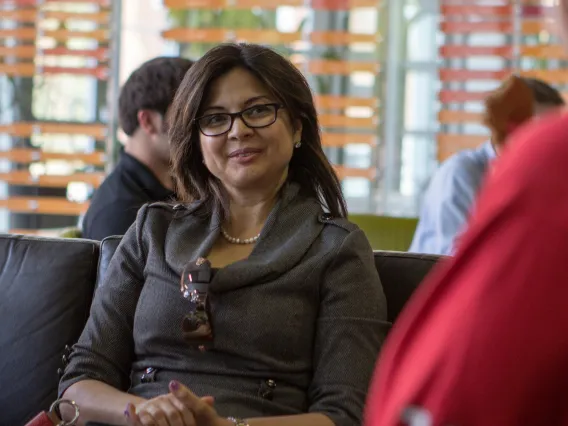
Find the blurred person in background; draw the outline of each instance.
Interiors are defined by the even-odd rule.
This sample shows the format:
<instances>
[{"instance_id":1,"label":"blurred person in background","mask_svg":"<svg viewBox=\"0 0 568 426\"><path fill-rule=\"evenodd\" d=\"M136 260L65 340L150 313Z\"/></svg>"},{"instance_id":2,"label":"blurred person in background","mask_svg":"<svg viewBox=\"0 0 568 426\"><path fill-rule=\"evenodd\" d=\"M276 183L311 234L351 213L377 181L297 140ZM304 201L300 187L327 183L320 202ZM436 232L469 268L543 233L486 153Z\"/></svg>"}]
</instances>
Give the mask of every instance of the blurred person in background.
<instances>
[{"instance_id":1,"label":"blurred person in background","mask_svg":"<svg viewBox=\"0 0 568 426\"><path fill-rule=\"evenodd\" d=\"M176 92L186 72L192 66L192 61L176 57L158 57L144 63L131 74L122 88L119 98L119 117L120 125L127 137L124 149L117 165L97 190L91 200L89 208L82 221L82 237L99 241L111 235L123 235L134 222L139 208L146 203L169 200L173 197L170 167L169 141L167 134L166 115Z\"/></svg>"},{"instance_id":2,"label":"blurred person in background","mask_svg":"<svg viewBox=\"0 0 568 426\"><path fill-rule=\"evenodd\" d=\"M445 255L453 255L456 240L464 229L480 188L484 181L491 163L503 150L507 142L507 136L517 126L535 116L540 116L564 105L564 100L559 92L541 80L511 76L486 100L485 122L492 130L491 139L475 150L462 150L442 163L432 178L425 193L417 227L409 252ZM515 116L506 129L497 129L493 124L505 110Z\"/></svg>"},{"instance_id":3,"label":"blurred person in background","mask_svg":"<svg viewBox=\"0 0 568 426\"><path fill-rule=\"evenodd\" d=\"M568 425L568 345L566 301L568 297L568 183L568 115L564 112L531 122L512 135L509 147L497 161L482 192L468 228L462 238L455 257L446 261L417 292L394 326L383 351L367 402L365 426L517 426ZM568 0L562 0L556 5L565 43L568 38Z\"/></svg>"}]
</instances>

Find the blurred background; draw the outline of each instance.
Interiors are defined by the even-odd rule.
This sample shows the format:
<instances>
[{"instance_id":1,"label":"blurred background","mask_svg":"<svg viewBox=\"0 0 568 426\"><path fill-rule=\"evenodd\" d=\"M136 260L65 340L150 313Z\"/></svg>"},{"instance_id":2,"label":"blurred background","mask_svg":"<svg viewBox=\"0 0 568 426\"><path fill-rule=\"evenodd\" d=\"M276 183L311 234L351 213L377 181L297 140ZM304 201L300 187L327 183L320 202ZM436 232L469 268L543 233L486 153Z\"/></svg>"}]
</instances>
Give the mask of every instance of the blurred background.
<instances>
[{"instance_id":1,"label":"blurred background","mask_svg":"<svg viewBox=\"0 0 568 426\"><path fill-rule=\"evenodd\" d=\"M320 115L325 150L341 178L351 213L390 219L417 217L423 192L440 161L462 149L477 147L487 139L487 130L479 124L484 96L512 72L543 79L563 90L568 80L564 55L542 19L547 3L521 0L206 0L0 0L0 231L49 235L59 229L76 225L93 192L116 161L122 140L115 114L119 88L129 74L144 61L159 55L179 55L197 60L207 49L222 41L246 41L267 44L289 57L305 74L312 85Z\"/></svg>"}]
</instances>

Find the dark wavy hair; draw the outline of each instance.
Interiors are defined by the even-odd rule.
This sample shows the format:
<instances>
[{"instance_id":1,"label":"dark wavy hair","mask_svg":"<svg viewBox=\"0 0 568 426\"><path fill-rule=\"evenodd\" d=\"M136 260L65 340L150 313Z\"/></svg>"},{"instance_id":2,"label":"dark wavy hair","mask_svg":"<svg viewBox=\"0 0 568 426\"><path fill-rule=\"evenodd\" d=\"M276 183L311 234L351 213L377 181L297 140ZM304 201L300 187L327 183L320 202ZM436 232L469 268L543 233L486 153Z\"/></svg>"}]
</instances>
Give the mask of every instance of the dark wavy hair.
<instances>
[{"instance_id":1,"label":"dark wavy hair","mask_svg":"<svg viewBox=\"0 0 568 426\"><path fill-rule=\"evenodd\" d=\"M561 93L556 89L544 81L539 79L533 78L521 77L522 80L529 86L532 91L535 102L542 105L557 106L561 106L565 105L565 101Z\"/></svg>"},{"instance_id":2,"label":"dark wavy hair","mask_svg":"<svg viewBox=\"0 0 568 426\"><path fill-rule=\"evenodd\" d=\"M123 86L119 96L118 109L120 126L128 136L132 136L139 126L138 111L142 109L148 109L158 112L164 117L173 100L176 92L186 72L192 66L193 61L177 57L158 57L145 62L131 74Z\"/></svg>"},{"instance_id":3,"label":"dark wavy hair","mask_svg":"<svg viewBox=\"0 0 568 426\"><path fill-rule=\"evenodd\" d=\"M185 76L177 92L169 114L170 138L173 175L179 200L188 203L202 200L211 210L215 204L220 205L224 214L228 215L228 202L226 193L218 179L209 172L204 163L199 140L199 131L194 120L199 116L212 84L215 80L232 70L239 67L247 70L262 82L273 96L286 108L293 123L299 120L302 124L301 147L295 150L290 163L288 180L299 183L303 193L316 199L335 217L347 217L347 209L339 180L323 151L317 115L310 87L301 72L289 61L269 48L252 44L231 44L227 43L213 48L194 64Z\"/></svg>"}]
</instances>

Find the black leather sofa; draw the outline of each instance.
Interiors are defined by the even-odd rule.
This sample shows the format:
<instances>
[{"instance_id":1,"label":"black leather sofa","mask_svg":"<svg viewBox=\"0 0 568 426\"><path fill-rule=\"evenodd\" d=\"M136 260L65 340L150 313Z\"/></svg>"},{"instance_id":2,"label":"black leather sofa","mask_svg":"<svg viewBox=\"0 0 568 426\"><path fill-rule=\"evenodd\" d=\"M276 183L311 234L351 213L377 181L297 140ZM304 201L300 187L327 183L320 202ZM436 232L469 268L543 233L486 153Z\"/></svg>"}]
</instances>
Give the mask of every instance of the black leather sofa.
<instances>
[{"instance_id":1,"label":"black leather sofa","mask_svg":"<svg viewBox=\"0 0 568 426\"><path fill-rule=\"evenodd\" d=\"M58 381L58 369L62 368L66 354L66 346L70 346L77 340L88 317L92 296L121 238L112 236L101 243L78 239L53 239L0 234L0 426L15 426L22 425L40 411L46 409L55 398ZM389 307L389 320L394 321L412 293L437 261L439 257L393 252L377 252L375 258L385 291Z\"/></svg>"}]
</instances>

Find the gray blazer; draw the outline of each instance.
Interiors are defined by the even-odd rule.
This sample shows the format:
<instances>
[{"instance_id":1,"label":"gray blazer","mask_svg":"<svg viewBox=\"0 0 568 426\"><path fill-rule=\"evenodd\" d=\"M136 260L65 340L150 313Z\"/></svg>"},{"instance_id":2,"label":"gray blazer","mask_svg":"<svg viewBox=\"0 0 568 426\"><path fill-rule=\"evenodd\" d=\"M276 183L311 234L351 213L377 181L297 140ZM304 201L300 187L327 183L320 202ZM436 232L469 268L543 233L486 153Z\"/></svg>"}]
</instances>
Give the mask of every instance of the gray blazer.
<instances>
[{"instance_id":1,"label":"gray blazer","mask_svg":"<svg viewBox=\"0 0 568 426\"><path fill-rule=\"evenodd\" d=\"M288 183L272 212L250 257L220 269L209 285L209 300L214 337L209 349L202 351L184 341L181 328L182 319L188 312L188 302L180 293L180 276L187 263L206 256L220 232L220 214L200 215L201 204L172 206L162 203L142 206L135 223L125 235L110 264L102 285L96 293L87 325L73 351L59 387L60 395L72 384L85 379L99 380L121 390L147 398L167 393L169 380L179 380L200 396L213 395L219 415L248 418L317 412L327 415L338 425L357 425L361 423L366 394L377 356L388 329L386 303L370 246L363 232L345 219L334 219L325 214L316 200L301 195L298 185Z\"/></svg>"}]
</instances>

